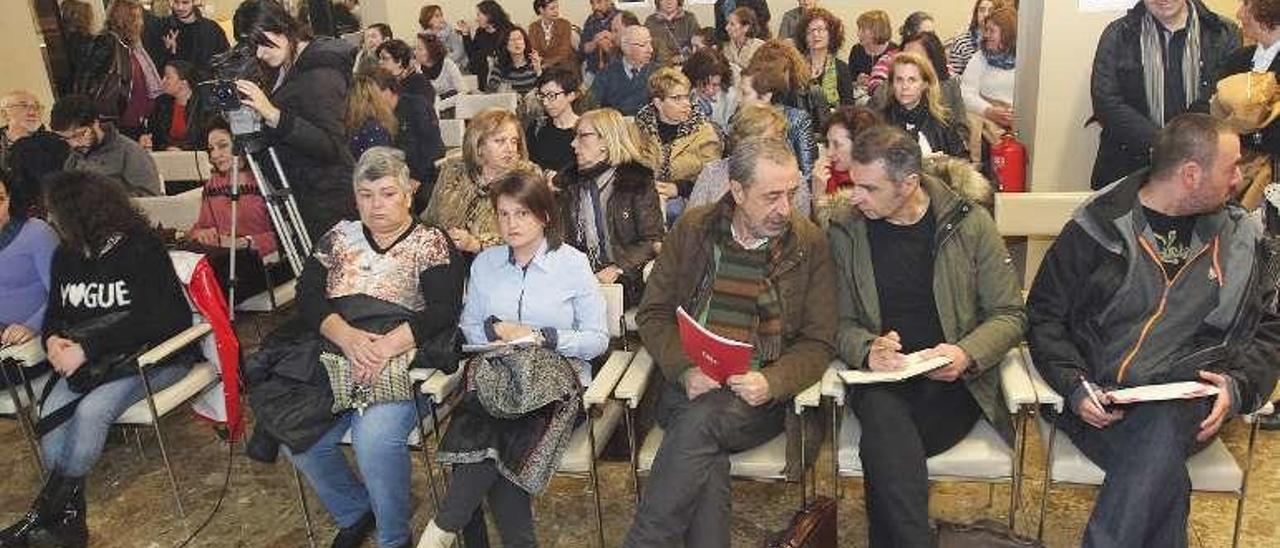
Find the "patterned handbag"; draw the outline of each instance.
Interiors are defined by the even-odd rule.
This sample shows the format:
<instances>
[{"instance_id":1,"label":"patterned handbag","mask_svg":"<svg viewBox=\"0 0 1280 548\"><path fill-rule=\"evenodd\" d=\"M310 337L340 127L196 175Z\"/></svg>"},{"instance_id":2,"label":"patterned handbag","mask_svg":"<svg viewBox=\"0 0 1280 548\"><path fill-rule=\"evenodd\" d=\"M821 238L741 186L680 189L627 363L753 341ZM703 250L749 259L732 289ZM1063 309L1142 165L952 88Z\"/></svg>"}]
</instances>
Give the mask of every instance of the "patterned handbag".
<instances>
[{"instance_id":1,"label":"patterned handbag","mask_svg":"<svg viewBox=\"0 0 1280 548\"><path fill-rule=\"evenodd\" d=\"M361 412L369 406L377 403L412 400L413 396L411 382L408 375L408 371L417 351L412 349L390 359L372 385L357 383L354 377L354 367L344 354L325 351L320 354L320 359L329 377L333 395L333 405L331 410L336 413L351 409Z\"/></svg>"}]
</instances>

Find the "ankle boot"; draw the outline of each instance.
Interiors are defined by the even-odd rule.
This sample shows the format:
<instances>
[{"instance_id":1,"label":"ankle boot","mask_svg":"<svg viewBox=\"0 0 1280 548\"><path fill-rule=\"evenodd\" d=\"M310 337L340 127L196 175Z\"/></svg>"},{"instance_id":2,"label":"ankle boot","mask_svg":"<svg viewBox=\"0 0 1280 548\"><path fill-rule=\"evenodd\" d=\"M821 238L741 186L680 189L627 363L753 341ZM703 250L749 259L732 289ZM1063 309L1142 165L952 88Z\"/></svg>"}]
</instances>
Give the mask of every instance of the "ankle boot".
<instances>
[{"instance_id":1,"label":"ankle boot","mask_svg":"<svg viewBox=\"0 0 1280 548\"><path fill-rule=\"evenodd\" d=\"M32 532L28 538L33 546L56 546L62 548L81 548L87 545L88 534L86 520L86 505L83 478L63 477L49 502L51 511L47 515L47 519L42 528Z\"/></svg>"},{"instance_id":2,"label":"ankle boot","mask_svg":"<svg viewBox=\"0 0 1280 548\"><path fill-rule=\"evenodd\" d=\"M36 498L27 514L17 522L0 531L0 548L14 548L27 547L32 534L43 529L45 525L51 521L52 511L50 502L65 479L57 473L51 473Z\"/></svg>"}]
</instances>

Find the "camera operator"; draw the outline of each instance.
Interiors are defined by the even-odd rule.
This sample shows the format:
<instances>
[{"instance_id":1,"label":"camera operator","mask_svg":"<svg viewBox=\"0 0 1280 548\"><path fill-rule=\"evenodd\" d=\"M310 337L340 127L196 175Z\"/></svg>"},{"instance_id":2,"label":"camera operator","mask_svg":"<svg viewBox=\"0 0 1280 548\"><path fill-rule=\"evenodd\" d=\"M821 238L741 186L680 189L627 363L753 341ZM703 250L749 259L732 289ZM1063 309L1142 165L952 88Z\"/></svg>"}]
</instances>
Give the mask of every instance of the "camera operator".
<instances>
[{"instance_id":1,"label":"camera operator","mask_svg":"<svg viewBox=\"0 0 1280 548\"><path fill-rule=\"evenodd\" d=\"M269 93L250 80L237 80L235 84L242 104L257 112L263 120L262 144L275 147L284 171L293 189L308 234L316 242L336 221L355 218L355 205L350 189L353 161L347 146L344 118L355 48L343 40L329 37L315 37L275 0L246 0L235 12L233 22L236 36L256 46L256 56L268 73L277 75ZM270 161L260 162L270 177Z\"/></svg>"}]
</instances>

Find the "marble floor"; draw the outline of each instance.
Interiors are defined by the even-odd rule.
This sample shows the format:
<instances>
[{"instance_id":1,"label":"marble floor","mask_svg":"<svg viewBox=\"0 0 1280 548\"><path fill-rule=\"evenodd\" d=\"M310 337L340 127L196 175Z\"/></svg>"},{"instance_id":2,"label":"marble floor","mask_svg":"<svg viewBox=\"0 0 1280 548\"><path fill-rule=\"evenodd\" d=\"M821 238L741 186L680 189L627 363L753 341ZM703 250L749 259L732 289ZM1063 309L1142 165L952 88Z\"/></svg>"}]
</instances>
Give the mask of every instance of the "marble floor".
<instances>
[{"instance_id":1,"label":"marble floor","mask_svg":"<svg viewBox=\"0 0 1280 548\"><path fill-rule=\"evenodd\" d=\"M241 446L227 447L208 426L186 413L175 413L163 420L170 456L177 470L186 517L179 519L152 431L141 432L141 452L132 433L113 434L103 457L90 476L88 489L91 547L177 547L211 515L230 469L225 500L189 547L306 547L306 531L291 470L283 460L271 465L247 460ZM542 547L586 547L595 545L593 503L587 480L558 476L536 503L537 534ZM1240 544L1246 548L1280 546L1280 432L1260 432ZM771 531L783 528L799 501L798 486L737 481L734 485L733 547L760 546ZM0 519L3 524L19 519L39 488L39 478L18 426L6 419L0 425ZM932 489L931 516L959 522L987 518L1003 521L1008 513L1009 486L939 482ZM629 466L623 459L600 463L605 545L618 547L634 513L634 495ZM1055 486L1046 518L1045 539L1050 547L1078 546L1093 498L1093 489ZM1235 500L1222 495L1196 495L1193 499L1190 528L1191 547L1230 547ZM1020 532L1035 535L1043 474L1041 445L1033 433L1028 445L1023 503L1016 515ZM839 545L855 547L866 545L861 486L857 480L845 479L839 505ZM425 471L415 454L412 491L416 505L413 527L420 531L433 512ZM335 530L316 499L308 492L318 545L327 546ZM1227 428L1223 437L1238 459L1245 454L1248 429L1238 420ZM830 452L824 448L819 465L818 493L832 495ZM256 333L243 333L248 347Z\"/></svg>"}]
</instances>

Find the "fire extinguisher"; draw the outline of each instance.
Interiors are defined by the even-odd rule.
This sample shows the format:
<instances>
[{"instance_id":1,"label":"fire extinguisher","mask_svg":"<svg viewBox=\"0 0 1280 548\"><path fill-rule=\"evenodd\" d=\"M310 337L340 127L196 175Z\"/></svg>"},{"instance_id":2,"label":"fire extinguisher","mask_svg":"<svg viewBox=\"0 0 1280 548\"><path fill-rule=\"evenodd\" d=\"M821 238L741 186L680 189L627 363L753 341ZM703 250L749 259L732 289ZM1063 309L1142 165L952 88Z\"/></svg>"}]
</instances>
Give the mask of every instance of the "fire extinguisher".
<instances>
[{"instance_id":1,"label":"fire extinguisher","mask_svg":"<svg viewBox=\"0 0 1280 548\"><path fill-rule=\"evenodd\" d=\"M1012 132L1005 132L998 141L990 147L990 156L998 190L1002 192L1026 192L1026 148L1016 137Z\"/></svg>"}]
</instances>

